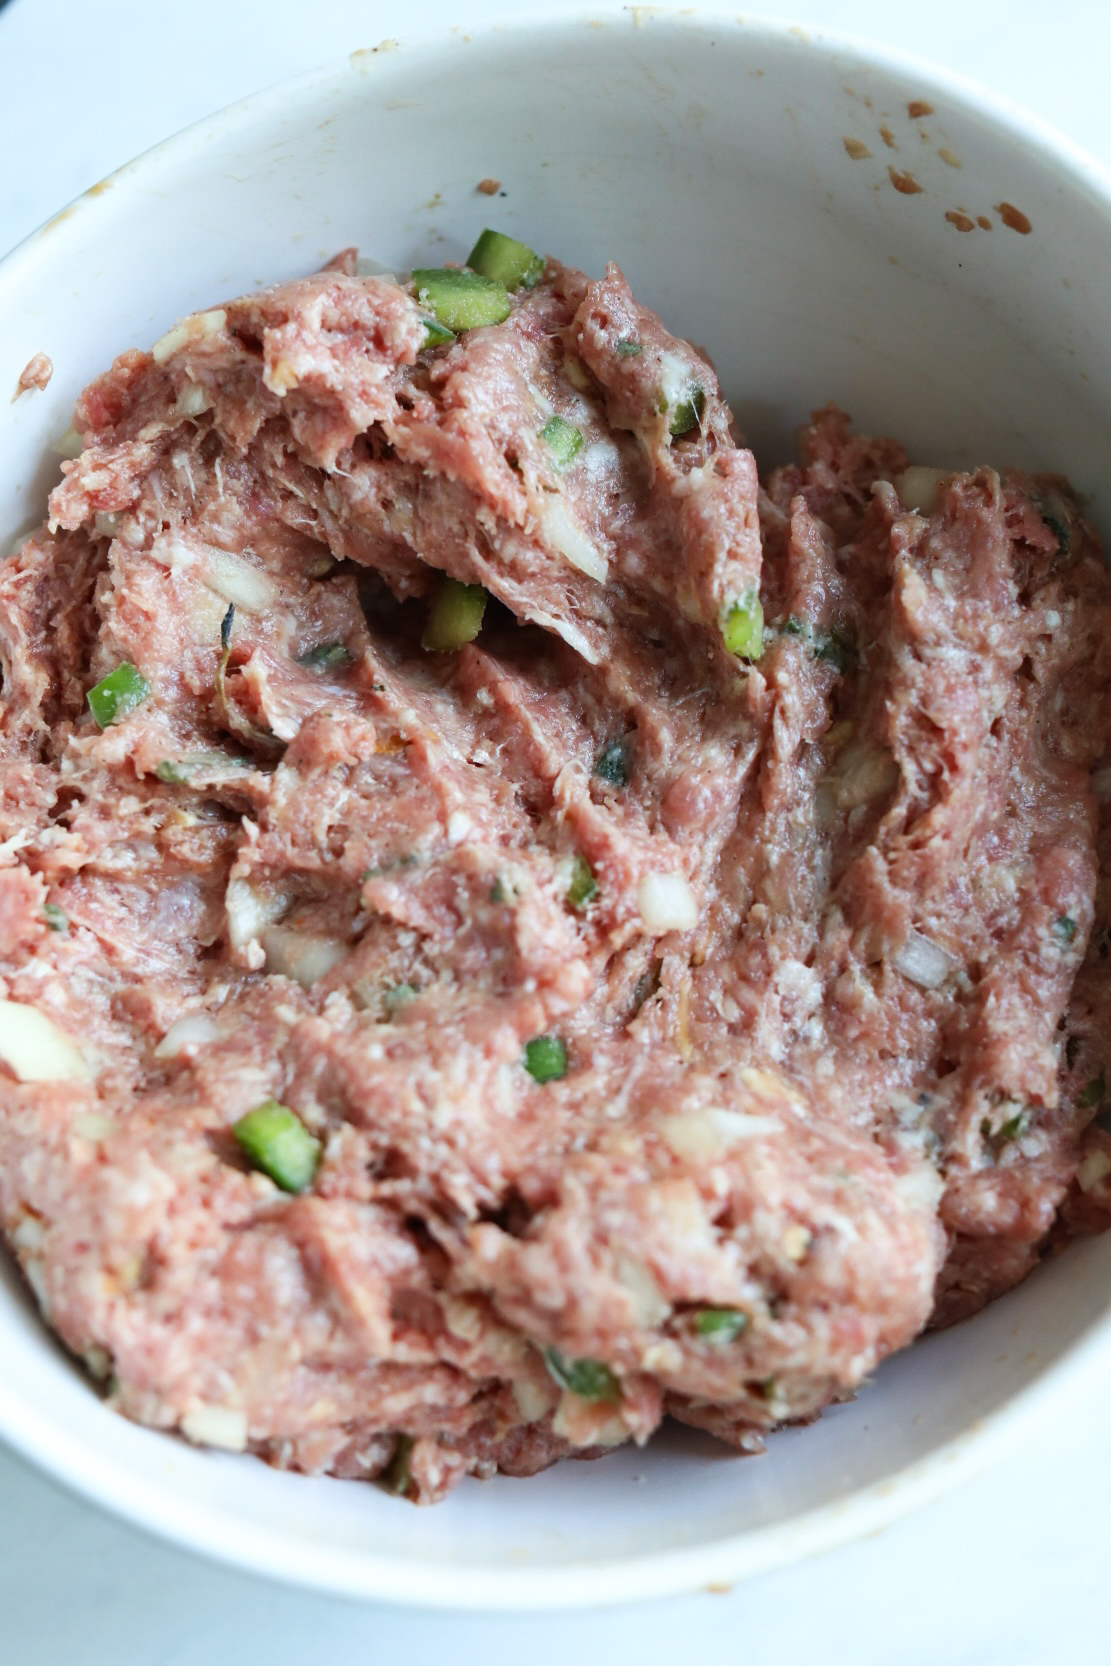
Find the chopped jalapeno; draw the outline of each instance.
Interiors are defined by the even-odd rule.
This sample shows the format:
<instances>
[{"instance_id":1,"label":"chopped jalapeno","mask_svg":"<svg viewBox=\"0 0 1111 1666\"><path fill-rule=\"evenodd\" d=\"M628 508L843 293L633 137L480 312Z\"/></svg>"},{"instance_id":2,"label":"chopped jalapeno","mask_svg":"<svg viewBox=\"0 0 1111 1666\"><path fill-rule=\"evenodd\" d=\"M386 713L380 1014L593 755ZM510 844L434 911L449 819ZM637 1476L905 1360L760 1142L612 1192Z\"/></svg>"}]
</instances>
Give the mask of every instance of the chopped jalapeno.
<instances>
[{"instance_id":1,"label":"chopped jalapeno","mask_svg":"<svg viewBox=\"0 0 1111 1666\"><path fill-rule=\"evenodd\" d=\"M706 398L704 389L697 385L672 409L669 431L672 437L680 437L699 427L705 408Z\"/></svg>"},{"instance_id":2,"label":"chopped jalapeno","mask_svg":"<svg viewBox=\"0 0 1111 1666\"><path fill-rule=\"evenodd\" d=\"M60 932L68 930L70 922L67 913L57 904L49 901L43 904L43 915L50 930Z\"/></svg>"},{"instance_id":3,"label":"chopped jalapeno","mask_svg":"<svg viewBox=\"0 0 1111 1666\"><path fill-rule=\"evenodd\" d=\"M567 901L575 908L582 908L598 894L599 887L591 866L582 855L578 853L574 860L570 881L566 894Z\"/></svg>"},{"instance_id":4,"label":"chopped jalapeno","mask_svg":"<svg viewBox=\"0 0 1111 1666\"><path fill-rule=\"evenodd\" d=\"M763 649L763 611L759 596L755 589L750 589L744 596L730 606L725 616L722 631L724 644L727 651L745 660L754 661L760 659Z\"/></svg>"},{"instance_id":5,"label":"chopped jalapeno","mask_svg":"<svg viewBox=\"0 0 1111 1666\"><path fill-rule=\"evenodd\" d=\"M1019 1137L1026 1132L1029 1127L1031 1119L1031 1113L1028 1107L1023 1107L1018 1112L1003 1123L996 1133L995 1139L1003 1144Z\"/></svg>"},{"instance_id":6,"label":"chopped jalapeno","mask_svg":"<svg viewBox=\"0 0 1111 1666\"><path fill-rule=\"evenodd\" d=\"M708 1307L696 1311L694 1324L696 1333L699 1337L716 1344L725 1345L737 1339L748 1327L750 1322L748 1314L742 1310L728 1307Z\"/></svg>"},{"instance_id":7,"label":"chopped jalapeno","mask_svg":"<svg viewBox=\"0 0 1111 1666\"><path fill-rule=\"evenodd\" d=\"M630 776L630 764L628 743L623 739L610 741L599 751L595 759L593 769L594 774L611 785L622 788L629 784Z\"/></svg>"},{"instance_id":8,"label":"chopped jalapeno","mask_svg":"<svg viewBox=\"0 0 1111 1666\"><path fill-rule=\"evenodd\" d=\"M545 270L545 260L529 246L500 232L487 228L482 231L467 260L467 266L483 277L497 281L509 291L521 287L532 289L540 282Z\"/></svg>"},{"instance_id":9,"label":"chopped jalapeno","mask_svg":"<svg viewBox=\"0 0 1111 1666\"><path fill-rule=\"evenodd\" d=\"M526 1044L524 1056L524 1067L538 1084L560 1079L566 1075L568 1064L568 1051L566 1043L560 1036L542 1035L532 1039Z\"/></svg>"},{"instance_id":10,"label":"chopped jalapeno","mask_svg":"<svg viewBox=\"0 0 1111 1666\"><path fill-rule=\"evenodd\" d=\"M479 634L488 597L484 588L477 584L465 584L447 577L442 577L434 597L421 644L427 651L454 651L473 640Z\"/></svg>"},{"instance_id":11,"label":"chopped jalapeno","mask_svg":"<svg viewBox=\"0 0 1111 1666\"><path fill-rule=\"evenodd\" d=\"M335 669L353 663L354 657L342 642L334 641L316 645L297 656L297 664L312 669Z\"/></svg>"},{"instance_id":12,"label":"chopped jalapeno","mask_svg":"<svg viewBox=\"0 0 1111 1666\"><path fill-rule=\"evenodd\" d=\"M411 275L420 303L431 311L440 324L455 332L501 323L509 314L511 306L505 287L499 282L476 273L459 269L446 268L442 269L415 269Z\"/></svg>"},{"instance_id":13,"label":"chopped jalapeno","mask_svg":"<svg viewBox=\"0 0 1111 1666\"><path fill-rule=\"evenodd\" d=\"M568 1359L553 1347L547 1347L544 1355L548 1370L559 1386L587 1400L600 1401L618 1401L621 1397L621 1385L613 1370L603 1362L590 1359Z\"/></svg>"},{"instance_id":14,"label":"chopped jalapeno","mask_svg":"<svg viewBox=\"0 0 1111 1666\"><path fill-rule=\"evenodd\" d=\"M553 461L558 469L567 468L572 462L584 445L584 436L580 429L556 414L552 416L540 431L540 438L546 442L551 452Z\"/></svg>"},{"instance_id":15,"label":"chopped jalapeno","mask_svg":"<svg viewBox=\"0 0 1111 1666\"><path fill-rule=\"evenodd\" d=\"M302 1193L312 1182L320 1160L321 1144L292 1110L273 1099L263 1103L239 1119L232 1127L235 1138L253 1166L265 1173L282 1189L291 1193Z\"/></svg>"},{"instance_id":16,"label":"chopped jalapeno","mask_svg":"<svg viewBox=\"0 0 1111 1666\"><path fill-rule=\"evenodd\" d=\"M856 660L856 649L851 639L837 627L833 627L828 634L816 634L812 645L815 658L831 665L840 673L846 672Z\"/></svg>"},{"instance_id":17,"label":"chopped jalapeno","mask_svg":"<svg viewBox=\"0 0 1111 1666\"><path fill-rule=\"evenodd\" d=\"M430 317L421 319L425 332L421 351L437 347L455 340L455 334L453 330L447 327L436 319Z\"/></svg>"},{"instance_id":18,"label":"chopped jalapeno","mask_svg":"<svg viewBox=\"0 0 1111 1666\"><path fill-rule=\"evenodd\" d=\"M1052 929L1055 937L1062 946L1068 946L1074 940L1077 930L1077 922L1071 917L1067 915L1061 915L1053 923Z\"/></svg>"},{"instance_id":19,"label":"chopped jalapeno","mask_svg":"<svg viewBox=\"0 0 1111 1666\"><path fill-rule=\"evenodd\" d=\"M121 721L137 708L150 694L150 684L133 663L125 661L88 691L87 700L94 719L100 728L104 729Z\"/></svg>"},{"instance_id":20,"label":"chopped jalapeno","mask_svg":"<svg viewBox=\"0 0 1111 1666\"><path fill-rule=\"evenodd\" d=\"M643 350L642 344L634 339L630 338L622 338L617 341L615 348L615 355L619 358L626 358L640 355Z\"/></svg>"}]
</instances>

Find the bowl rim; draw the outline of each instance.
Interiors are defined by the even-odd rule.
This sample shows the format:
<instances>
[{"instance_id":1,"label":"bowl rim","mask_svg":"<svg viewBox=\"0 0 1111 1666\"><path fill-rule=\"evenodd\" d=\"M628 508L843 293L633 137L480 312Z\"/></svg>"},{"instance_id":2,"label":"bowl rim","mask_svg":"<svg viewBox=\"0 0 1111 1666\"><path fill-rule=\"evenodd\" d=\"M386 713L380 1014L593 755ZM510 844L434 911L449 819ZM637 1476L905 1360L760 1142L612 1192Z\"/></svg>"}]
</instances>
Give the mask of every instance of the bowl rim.
<instances>
[{"instance_id":1,"label":"bowl rim","mask_svg":"<svg viewBox=\"0 0 1111 1666\"><path fill-rule=\"evenodd\" d=\"M999 1408L900 1470L785 1522L730 1534L715 1542L632 1555L600 1565L455 1567L356 1549L344 1552L287 1537L281 1529L243 1528L208 1505L176 1498L168 1484L138 1469L127 1471L12 1393L0 1373L0 1441L80 1497L165 1541L206 1558L290 1587L414 1608L495 1612L577 1609L729 1587L740 1580L827 1551L880 1529L963 1484L1014 1449L1050 1416L1058 1417L1102 1380L1111 1382L1111 1300L1105 1313ZM588 11L549 4L526 17L512 9L483 16L464 30L407 16L411 32L269 85L191 124L122 165L22 239L0 261L0 288L36 257L43 241L61 220L89 219L108 184L140 185L193 148L212 145L352 74L373 54L399 47L410 58L496 40L606 27L681 31L727 30L750 45L838 56L860 70L879 70L976 115L1015 147L1052 164L1105 215L1111 218L1111 173L1076 142L1018 104L960 72L853 33L758 15L739 15L716 2L687 7L619 5L603 0Z\"/></svg>"}]
</instances>

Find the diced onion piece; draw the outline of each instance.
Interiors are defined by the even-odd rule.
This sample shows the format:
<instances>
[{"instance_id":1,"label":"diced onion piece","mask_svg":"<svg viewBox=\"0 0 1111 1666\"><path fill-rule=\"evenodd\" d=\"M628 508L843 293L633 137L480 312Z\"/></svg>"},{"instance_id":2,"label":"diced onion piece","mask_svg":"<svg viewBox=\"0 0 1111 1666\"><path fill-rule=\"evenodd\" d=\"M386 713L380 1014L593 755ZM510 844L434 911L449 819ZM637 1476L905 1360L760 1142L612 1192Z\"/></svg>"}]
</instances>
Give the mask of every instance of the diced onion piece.
<instances>
[{"instance_id":1,"label":"diced onion piece","mask_svg":"<svg viewBox=\"0 0 1111 1666\"><path fill-rule=\"evenodd\" d=\"M179 392L175 405L175 415L185 418L194 417L206 411L211 404L208 395L203 385L188 379Z\"/></svg>"},{"instance_id":2,"label":"diced onion piece","mask_svg":"<svg viewBox=\"0 0 1111 1666\"><path fill-rule=\"evenodd\" d=\"M219 308L195 314L179 322L155 342L151 350L152 357L156 363L162 364L182 348L192 343L199 343L219 333L226 323L226 311Z\"/></svg>"},{"instance_id":3,"label":"diced onion piece","mask_svg":"<svg viewBox=\"0 0 1111 1666\"><path fill-rule=\"evenodd\" d=\"M54 444L52 448L56 454L67 460L75 460L81 456L84 444L83 437L72 425L59 438Z\"/></svg>"},{"instance_id":4,"label":"diced onion piece","mask_svg":"<svg viewBox=\"0 0 1111 1666\"><path fill-rule=\"evenodd\" d=\"M837 807L843 810L850 810L887 795L893 790L899 780L899 766L890 752L872 745L866 741L853 741L842 750L837 761L835 796Z\"/></svg>"},{"instance_id":5,"label":"diced onion piece","mask_svg":"<svg viewBox=\"0 0 1111 1666\"><path fill-rule=\"evenodd\" d=\"M649 931L655 934L692 929L698 922L698 903L690 882L681 874L652 872L642 876L637 887L637 904L643 922Z\"/></svg>"},{"instance_id":6,"label":"diced onion piece","mask_svg":"<svg viewBox=\"0 0 1111 1666\"><path fill-rule=\"evenodd\" d=\"M919 986L930 990L939 988L957 967L958 963L955 957L930 939L912 929L893 959L893 965L908 979Z\"/></svg>"},{"instance_id":7,"label":"diced onion piece","mask_svg":"<svg viewBox=\"0 0 1111 1666\"><path fill-rule=\"evenodd\" d=\"M918 512L928 515L934 510L940 484L951 471L921 466L914 466L907 469L895 478L894 483L901 505L905 510Z\"/></svg>"},{"instance_id":8,"label":"diced onion piece","mask_svg":"<svg viewBox=\"0 0 1111 1666\"><path fill-rule=\"evenodd\" d=\"M748 1139L774 1136L783 1132L783 1123L775 1117L737 1112L717 1107L682 1112L663 1118L657 1127L660 1136L677 1157L696 1164L714 1161L736 1145Z\"/></svg>"},{"instance_id":9,"label":"diced onion piece","mask_svg":"<svg viewBox=\"0 0 1111 1666\"><path fill-rule=\"evenodd\" d=\"M154 1057L160 1059L176 1059L189 1047L205 1044L215 1039L218 1033L217 1025L209 1014L197 1012L187 1014L175 1022L154 1050Z\"/></svg>"},{"instance_id":10,"label":"diced onion piece","mask_svg":"<svg viewBox=\"0 0 1111 1666\"><path fill-rule=\"evenodd\" d=\"M209 548L205 557L205 584L225 600L248 612L264 613L273 603L276 593L274 584L260 569L242 557L216 548Z\"/></svg>"},{"instance_id":11,"label":"diced onion piece","mask_svg":"<svg viewBox=\"0 0 1111 1666\"><path fill-rule=\"evenodd\" d=\"M608 562L604 554L589 537L575 518L561 495L548 492L537 516L541 528L550 545L579 571L603 584L608 576Z\"/></svg>"},{"instance_id":12,"label":"diced onion piece","mask_svg":"<svg viewBox=\"0 0 1111 1666\"><path fill-rule=\"evenodd\" d=\"M1098 1148L1088 1152L1081 1162L1077 1170L1077 1183L1081 1191L1091 1192L1102 1186L1111 1173L1111 1153Z\"/></svg>"},{"instance_id":13,"label":"diced onion piece","mask_svg":"<svg viewBox=\"0 0 1111 1666\"><path fill-rule=\"evenodd\" d=\"M82 1054L67 1034L51 1019L34 1006L14 1001L0 1000L0 1057L20 1082L75 1081L91 1081L94 1074Z\"/></svg>"},{"instance_id":14,"label":"diced onion piece","mask_svg":"<svg viewBox=\"0 0 1111 1666\"><path fill-rule=\"evenodd\" d=\"M266 954L266 971L291 977L306 989L328 974L348 953L348 945L334 938L302 932L277 925L269 925L263 932L261 941Z\"/></svg>"},{"instance_id":15,"label":"diced onion piece","mask_svg":"<svg viewBox=\"0 0 1111 1666\"><path fill-rule=\"evenodd\" d=\"M99 537L116 538L123 518L120 512L102 511L94 514L94 534Z\"/></svg>"},{"instance_id":16,"label":"diced onion piece","mask_svg":"<svg viewBox=\"0 0 1111 1666\"><path fill-rule=\"evenodd\" d=\"M245 879L233 878L228 883L225 903L228 919L231 947L241 950L261 935L262 931L284 911L287 905L283 897L262 897Z\"/></svg>"},{"instance_id":17,"label":"diced onion piece","mask_svg":"<svg viewBox=\"0 0 1111 1666\"><path fill-rule=\"evenodd\" d=\"M199 1404L184 1415L181 1422L182 1433L194 1444L238 1452L246 1451L248 1439L248 1426L246 1413L232 1408Z\"/></svg>"}]
</instances>

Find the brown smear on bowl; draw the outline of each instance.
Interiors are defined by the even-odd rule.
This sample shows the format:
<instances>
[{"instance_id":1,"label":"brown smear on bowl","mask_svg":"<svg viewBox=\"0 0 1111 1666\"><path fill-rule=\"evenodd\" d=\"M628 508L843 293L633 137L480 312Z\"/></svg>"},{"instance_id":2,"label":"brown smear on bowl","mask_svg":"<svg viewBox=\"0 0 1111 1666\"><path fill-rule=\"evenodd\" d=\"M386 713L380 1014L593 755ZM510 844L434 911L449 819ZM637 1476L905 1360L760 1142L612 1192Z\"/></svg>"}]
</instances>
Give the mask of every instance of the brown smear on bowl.
<instances>
[{"instance_id":1,"label":"brown smear on bowl","mask_svg":"<svg viewBox=\"0 0 1111 1666\"><path fill-rule=\"evenodd\" d=\"M981 214L977 216L977 223L982 229L987 230L993 229L993 224L989 217Z\"/></svg>"},{"instance_id":2,"label":"brown smear on bowl","mask_svg":"<svg viewBox=\"0 0 1111 1666\"><path fill-rule=\"evenodd\" d=\"M1012 204L1006 201L1002 201L996 205L996 210L1007 227L1022 235L1028 235L1032 230L1032 223L1026 214Z\"/></svg>"},{"instance_id":3,"label":"brown smear on bowl","mask_svg":"<svg viewBox=\"0 0 1111 1666\"><path fill-rule=\"evenodd\" d=\"M480 193L490 196L496 195L500 188L501 181L492 177L487 177L478 182L476 190Z\"/></svg>"},{"instance_id":4,"label":"brown smear on bowl","mask_svg":"<svg viewBox=\"0 0 1111 1666\"><path fill-rule=\"evenodd\" d=\"M924 189L909 172L901 172L889 164L888 171L891 182L895 189L904 195L910 195L922 193Z\"/></svg>"},{"instance_id":5,"label":"brown smear on bowl","mask_svg":"<svg viewBox=\"0 0 1111 1666\"><path fill-rule=\"evenodd\" d=\"M946 211L945 219L961 232L972 232L975 228L975 221L965 213L957 210Z\"/></svg>"},{"instance_id":6,"label":"brown smear on bowl","mask_svg":"<svg viewBox=\"0 0 1111 1666\"><path fill-rule=\"evenodd\" d=\"M917 119L934 114L934 105L924 100L910 100L907 107L908 115L911 119Z\"/></svg>"},{"instance_id":7,"label":"brown smear on bowl","mask_svg":"<svg viewBox=\"0 0 1111 1666\"><path fill-rule=\"evenodd\" d=\"M888 125L882 124L879 130L885 144L890 149L898 149L894 133Z\"/></svg>"},{"instance_id":8,"label":"brown smear on bowl","mask_svg":"<svg viewBox=\"0 0 1111 1666\"><path fill-rule=\"evenodd\" d=\"M844 149L853 160L861 160L871 158L873 154L871 150L864 142L852 137L844 136L843 141Z\"/></svg>"}]
</instances>

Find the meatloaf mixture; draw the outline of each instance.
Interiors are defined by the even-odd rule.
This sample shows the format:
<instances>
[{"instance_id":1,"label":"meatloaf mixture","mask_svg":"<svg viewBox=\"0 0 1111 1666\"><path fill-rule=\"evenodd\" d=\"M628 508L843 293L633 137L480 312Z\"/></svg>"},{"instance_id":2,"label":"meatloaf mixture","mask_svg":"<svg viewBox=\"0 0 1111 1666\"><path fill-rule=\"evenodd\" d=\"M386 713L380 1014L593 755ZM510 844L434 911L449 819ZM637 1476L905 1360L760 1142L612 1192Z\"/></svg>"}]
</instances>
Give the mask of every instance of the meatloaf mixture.
<instances>
[{"instance_id":1,"label":"meatloaf mixture","mask_svg":"<svg viewBox=\"0 0 1111 1666\"><path fill-rule=\"evenodd\" d=\"M46 1317L126 1417L295 1470L387 1479L412 1498L435 1499L466 1474L518 1474L648 1437L667 1414L753 1452L768 1431L851 1395L886 1355L1010 1288L1071 1231L1101 1228L1111 1207L1111 1139L1101 1131L1109 1026L1111 594L1096 539L1060 478L913 468L896 442L858 437L832 406L802 431L799 460L759 482L706 359L639 304L616 266L597 282L552 260L511 272L362 276L348 253L325 271L187 318L147 352L127 352L79 398L80 456L64 465L44 524L0 569L3 687L0 827L0 1206L5 1234Z\"/></svg>"}]
</instances>

